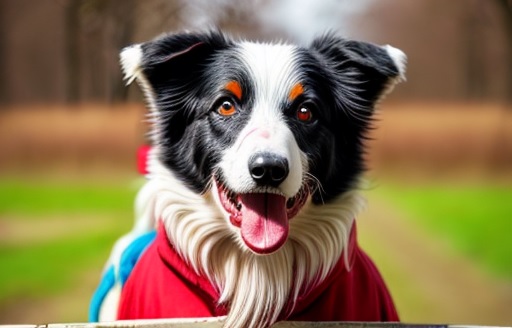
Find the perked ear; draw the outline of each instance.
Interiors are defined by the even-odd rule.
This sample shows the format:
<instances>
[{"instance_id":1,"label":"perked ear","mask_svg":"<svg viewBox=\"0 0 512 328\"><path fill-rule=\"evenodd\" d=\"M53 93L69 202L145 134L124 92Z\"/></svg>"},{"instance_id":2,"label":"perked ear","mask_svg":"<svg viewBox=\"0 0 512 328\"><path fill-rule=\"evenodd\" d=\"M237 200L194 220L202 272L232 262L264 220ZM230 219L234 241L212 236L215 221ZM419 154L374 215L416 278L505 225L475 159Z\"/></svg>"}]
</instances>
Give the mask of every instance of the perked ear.
<instances>
[{"instance_id":1,"label":"perked ear","mask_svg":"<svg viewBox=\"0 0 512 328\"><path fill-rule=\"evenodd\" d=\"M169 87L168 81L175 82L184 85L192 79L197 78L198 70L202 69L202 65L215 51L227 48L231 42L220 32L211 32L209 33L191 33L167 34L145 43L133 45L123 49L120 54L120 63L128 85L136 79L153 107L161 88Z\"/></svg>"},{"instance_id":2,"label":"perked ear","mask_svg":"<svg viewBox=\"0 0 512 328\"><path fill-rule=\"evenodd\" d=\"M328 67L334 70L334 75L342 88L349 92L345 96L351 97L350 101L364 107L372 106L381 99L394 88L395 84L405 81L405 76L407 57L402 51L389 45L381 46L364 42L348 40L337 37L331 34L328 34L312 41L311 48L319 54Z\"/></svg>"}]
</instances>

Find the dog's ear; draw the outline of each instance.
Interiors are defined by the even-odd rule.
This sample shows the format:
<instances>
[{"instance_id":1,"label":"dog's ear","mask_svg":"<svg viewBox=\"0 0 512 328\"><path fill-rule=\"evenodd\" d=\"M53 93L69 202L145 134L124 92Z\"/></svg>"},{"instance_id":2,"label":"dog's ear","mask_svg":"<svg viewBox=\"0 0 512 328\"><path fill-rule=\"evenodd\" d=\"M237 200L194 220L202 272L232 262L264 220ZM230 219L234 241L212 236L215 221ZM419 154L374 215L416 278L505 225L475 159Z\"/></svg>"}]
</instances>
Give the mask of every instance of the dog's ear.
<instances>
[{"instance_id":1,"label":"dog's ear","mask_svg":"<svg viewBox=\"0 0 512 328\"><path fill-rule=\"evenodd\" d=\"M211 32L209 33L193 33L167 34L145 43L133 45L122 50L120 56L121 66L128 84L137 79L148 99L154 106L158 95L168 94L163 89L176 85L189 85L193 80L198 78L205 64L216 51L227 48L231 43L221 32Z\"/></svg>"},{"instance_id":2,"label":"dog's ear","mask_svg":"<svg viewBox=\"0 0 512 328\"><path fill-rule=\"evenodd\" d=\"M342 94L341 96L353 104L366 108L371 107L385 95L390 92L397 83L405 80L406 56L402 51L388 45L382 46L364 42L348 40L337 37L332 34L328 34L314 40L310 48L320 56L322 61L333 73L336 86Z\"/></svg>"}]
</instances>

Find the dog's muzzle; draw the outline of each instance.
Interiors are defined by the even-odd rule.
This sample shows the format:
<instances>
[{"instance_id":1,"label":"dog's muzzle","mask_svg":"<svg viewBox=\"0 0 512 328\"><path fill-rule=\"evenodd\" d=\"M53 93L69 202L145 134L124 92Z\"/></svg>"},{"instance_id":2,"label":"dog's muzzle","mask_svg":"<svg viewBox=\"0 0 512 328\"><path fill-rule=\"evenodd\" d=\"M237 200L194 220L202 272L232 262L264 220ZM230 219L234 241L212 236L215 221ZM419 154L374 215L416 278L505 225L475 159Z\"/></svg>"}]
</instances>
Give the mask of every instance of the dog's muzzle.
<instances>
[{"instance_id":1,"label":"dog's muzzle","mask_svg":"<svg viewBox=\"0 0 512 328\"><path fill-rule=\"evenodd\" d=\"M269 152L258 152L249 158L247 165L250 176L257 186L254 192L235 193L227 186L216 179L215 183L221 204L228 213L231 224L240 229L241 237L244 243L249 249L258 254L269 254L275 252L285 244L289 233L289 220L298 213L308 198L307 188L303 188L293 197L288 198L280 191L279 187L288 177L290 170L288 161L285 157Z\"/></svg>"}]
</instances>

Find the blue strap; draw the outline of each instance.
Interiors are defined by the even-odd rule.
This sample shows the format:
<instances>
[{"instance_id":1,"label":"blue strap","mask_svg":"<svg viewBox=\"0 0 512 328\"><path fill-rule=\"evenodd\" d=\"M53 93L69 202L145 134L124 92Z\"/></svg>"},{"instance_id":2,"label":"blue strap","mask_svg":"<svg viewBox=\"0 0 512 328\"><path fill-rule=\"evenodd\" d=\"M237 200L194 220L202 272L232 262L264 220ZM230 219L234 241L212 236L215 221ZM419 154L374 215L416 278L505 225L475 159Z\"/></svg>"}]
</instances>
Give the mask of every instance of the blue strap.
<instances>
[{"instance_id":1,"label":"blue strap","mask_svg":"<svg viewBox=\"0 0 512 328\"><path fill-rule=\"evenodd\" d=\"M151 231L151 232L144 234L133 240L123 252L121 256L119 271L119 278L123 287L138 260L144 251L152 242L156 236L156 231Z\"/></svg>"},{"instance_id":2,"label":"blue strap","mask_svg":"<svg viewBox=\"0 0 512 328\"><path fill-rule=\"evenodd\" d=\"M113 288L116 282L120 282L123 287L138 260L148 246L152 243L156 236L156 231L152 231L141 235L133 240L122 253L118 269L118 276L116 277L115 265L111 265L105 273L104 273L98 286L92 297L89 309L89 322L99 322L99 313L104 300L109 291Z\"/></svg>"},{"instance_id":3,"label":"blue strap","mask_svg":"<svg viewBox=\"0 0 512 328\"><path fill-rule=\"evenodd\" d=\"M115 273L114 266L110 266L103 276L98 287L94 293L89 307L89 322L99 322L99 313L100 309L105 297L115 284Z\"/></svg>"}]
</instances>

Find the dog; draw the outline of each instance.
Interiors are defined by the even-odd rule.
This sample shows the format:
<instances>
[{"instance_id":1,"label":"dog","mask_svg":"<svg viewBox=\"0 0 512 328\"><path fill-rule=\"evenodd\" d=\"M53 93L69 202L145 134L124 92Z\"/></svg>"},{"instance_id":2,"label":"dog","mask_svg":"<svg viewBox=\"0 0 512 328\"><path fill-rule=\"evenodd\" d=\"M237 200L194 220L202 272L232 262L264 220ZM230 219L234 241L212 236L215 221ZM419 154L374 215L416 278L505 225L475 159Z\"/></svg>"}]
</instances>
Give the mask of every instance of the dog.
<instances>
[{"instance_id":1,"label":"dog","mask_svg":"<svg viewBox=\"0 0 512 328\"><path fill-rule=\"evenodd\" d=\"M396 48L346 39L327 33L313 40L308 47L281 43L260 43L234 39L218 31L167 34L148 42L125 48L121 54L121 65L128 83L137 81L148 102L152 145L147 158L147 181L137 196L137 220L133 231L117 242L107 266L109 282L97 298L92 320L201 317L225 316L224 327L267 327L280 320L329 321L399 321L398 316L385 284L371 260L357 245L355 219L365 203L357 191L365 168L363 160L365 137L371 125L375 106L399 82L405 79L406 55Z\"/></svg>"}]
</instances>

